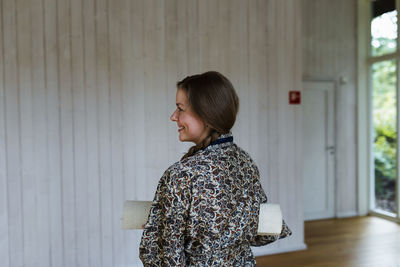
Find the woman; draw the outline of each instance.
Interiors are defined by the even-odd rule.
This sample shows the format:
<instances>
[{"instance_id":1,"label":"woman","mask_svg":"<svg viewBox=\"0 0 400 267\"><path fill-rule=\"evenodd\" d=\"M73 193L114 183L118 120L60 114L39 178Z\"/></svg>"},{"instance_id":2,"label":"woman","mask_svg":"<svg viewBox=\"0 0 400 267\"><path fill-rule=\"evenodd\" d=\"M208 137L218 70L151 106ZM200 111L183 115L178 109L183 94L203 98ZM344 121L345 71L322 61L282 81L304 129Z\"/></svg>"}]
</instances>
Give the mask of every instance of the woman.
<instances>
[{"instance_id":1,"label":"woman","mask_svg":"<svg viewBox=\"0 0 400 267\"><path fill-rule=\"evenodd\" d=\"M248 154L235 144L230 131L234 124L239 106L239 100L230 81L219 73L214 71L188 77L177 83L176 108L170 119L177 124L180 141L194 142L195 144L180 160L168 168L160 179L148 220L145 226L140 246L140 258L145 266L257 266L249 245L258 246L264 245L292 234L284 222L280 236L257 236L259 204L268 200L261 186L257 167Z\"/></svg>"}]
</instances>

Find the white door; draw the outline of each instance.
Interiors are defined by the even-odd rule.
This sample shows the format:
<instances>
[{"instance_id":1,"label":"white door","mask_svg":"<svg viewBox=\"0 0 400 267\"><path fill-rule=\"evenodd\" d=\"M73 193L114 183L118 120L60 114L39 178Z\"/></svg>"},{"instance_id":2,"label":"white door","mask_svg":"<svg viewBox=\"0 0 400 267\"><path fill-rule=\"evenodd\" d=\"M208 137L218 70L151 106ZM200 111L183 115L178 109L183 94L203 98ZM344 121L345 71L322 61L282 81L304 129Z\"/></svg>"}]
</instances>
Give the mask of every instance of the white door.
<instances>
[{"instance_id":1,"label":"white door","mask_svg":"<svg viewBox=\"0 0 400 267\"><path fill-rule=\"evenodd\" d=\"M335 159L334 116L334 82L303 82L303 99L302 103L303 113L303 166L304 212L305 220L310 220L327 218L331 218L335 216L335 194L335 173L334 163Z\"/></svg>"}]
</instances>

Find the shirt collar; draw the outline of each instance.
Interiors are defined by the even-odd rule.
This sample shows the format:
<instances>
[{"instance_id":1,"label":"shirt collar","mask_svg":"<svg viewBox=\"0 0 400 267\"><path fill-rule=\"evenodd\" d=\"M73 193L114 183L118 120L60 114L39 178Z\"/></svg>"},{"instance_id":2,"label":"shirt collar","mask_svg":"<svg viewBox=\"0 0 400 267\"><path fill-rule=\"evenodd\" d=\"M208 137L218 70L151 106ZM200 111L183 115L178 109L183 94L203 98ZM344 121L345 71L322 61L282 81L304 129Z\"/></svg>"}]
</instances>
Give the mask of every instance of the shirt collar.
<instances>
[{"instance_id":1,"label":"shirt collar","mask_svg":"<svg viewBox=\"0 0 400 267\"><path fill-rule=\"evenodd\" d=\"M216 140L211 143L210 142L210 146L212 146L225 143L231 143L233 142L233 138L232 134L228 133L230 134L226 134L222 135Z\"/></svg>"},{"instance_id":2,"label":"shirt collar","mask_svg":"<svg viewBox=\"0 0 400 267\"><path fill-rule=\"evenodd\" d=\"M220 137L209 145L209 146L204 149L205 150L209 150L218 148L222 147L226 147L233 144L233 136L231 132L228 132L230 133L220 135Z\"/></svg>"}]
</instances>

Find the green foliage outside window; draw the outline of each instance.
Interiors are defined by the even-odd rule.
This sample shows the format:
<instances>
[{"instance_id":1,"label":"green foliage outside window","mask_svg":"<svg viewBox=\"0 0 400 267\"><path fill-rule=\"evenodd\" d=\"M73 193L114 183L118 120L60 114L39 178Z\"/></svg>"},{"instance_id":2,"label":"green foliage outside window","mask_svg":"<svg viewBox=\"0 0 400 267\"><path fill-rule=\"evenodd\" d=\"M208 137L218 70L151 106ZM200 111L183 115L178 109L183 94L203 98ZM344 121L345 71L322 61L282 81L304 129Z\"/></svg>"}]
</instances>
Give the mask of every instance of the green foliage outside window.
<instances>
[{"instance_id":1,"label":"green foliage outside window","mask_svg":"<svg viewBox=\"0 0 400 267\"><path fill-rule=\"evenodd\" d=\"M374 136L374 152L375 174L375 188L376 206L381 209L395 213L395 184L397 172L396 171L396 142L397 138L396 127L396 65L394 60L389 60L373 64L372 71L373 99L373 114Z\"/></svg>"}]
</instances>

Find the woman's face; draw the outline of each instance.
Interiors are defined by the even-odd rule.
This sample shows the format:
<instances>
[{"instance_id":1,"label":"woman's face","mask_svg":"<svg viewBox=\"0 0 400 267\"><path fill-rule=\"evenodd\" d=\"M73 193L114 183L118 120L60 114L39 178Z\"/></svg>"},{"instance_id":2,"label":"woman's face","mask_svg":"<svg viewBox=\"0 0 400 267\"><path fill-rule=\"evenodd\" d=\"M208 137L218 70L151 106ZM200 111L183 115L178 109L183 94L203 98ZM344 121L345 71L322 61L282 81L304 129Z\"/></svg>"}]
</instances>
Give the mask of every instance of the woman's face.
<instances>
[{"instance_id":1,"label":"woman's face","mask_svg":"<svg viewBox=\"0 0 400 267\"><path fill-rule=\"evenodd\" d=\"M197 114L195 114L189 104L187 94L183 89L178 89L176 95L176 103L177 109L173 113L170 118L173 121L177 123L179 136L179 141L189 141L194 143L199 144L208 136L210 130L209 129Z\"/></svg>"}]
</instances>

